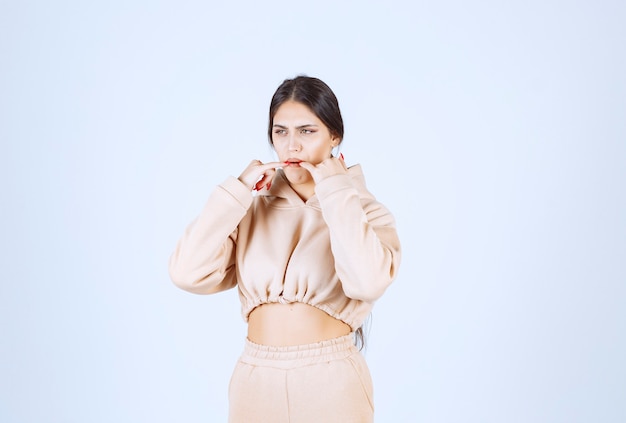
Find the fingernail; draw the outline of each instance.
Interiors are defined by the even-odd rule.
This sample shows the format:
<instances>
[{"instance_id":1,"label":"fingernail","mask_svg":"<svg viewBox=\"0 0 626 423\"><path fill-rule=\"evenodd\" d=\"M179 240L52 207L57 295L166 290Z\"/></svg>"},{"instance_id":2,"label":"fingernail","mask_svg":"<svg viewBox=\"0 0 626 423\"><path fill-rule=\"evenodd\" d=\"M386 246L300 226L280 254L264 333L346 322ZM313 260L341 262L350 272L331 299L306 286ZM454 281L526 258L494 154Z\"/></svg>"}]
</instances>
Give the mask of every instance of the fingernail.
<instances>
[{"instance_id":1,"label":"fingernail","mask_svg":"<svg viewBox=\"0 0 626 423\"><path fill-rule=\"evenodd\" d=\"M271 182L268 182L266 185L266 189L269 190L271 187Z\"/></svg>"},{"instance_id":2,"label":"fingernail","mask_svg":"<svg viewBox=\"0 0 626 423\"><path fill-rule=\"evenodd\" d=\"M344 153L340 153L340 156L341 160L345 160L343 154Z\"/></svg>"}]
</instances>

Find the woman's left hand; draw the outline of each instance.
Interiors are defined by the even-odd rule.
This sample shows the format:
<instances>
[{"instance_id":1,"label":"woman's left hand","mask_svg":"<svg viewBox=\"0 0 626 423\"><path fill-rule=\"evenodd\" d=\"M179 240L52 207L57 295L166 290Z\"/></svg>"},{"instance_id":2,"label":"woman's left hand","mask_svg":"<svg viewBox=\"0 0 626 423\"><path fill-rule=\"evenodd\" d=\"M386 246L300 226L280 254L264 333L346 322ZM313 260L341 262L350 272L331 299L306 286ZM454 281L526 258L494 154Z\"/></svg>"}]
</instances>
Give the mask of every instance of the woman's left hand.
<instances>
[{"instance_id":1,"label":"woman's left hand","mask_svg":"<svg viewBox=\"0 0 626 423\"><path fill-rule=\"evenodd\" d=\"M300 166L305 169L311 174L313 179L316 184L328 177L340 174L347 174L347 167L343 158L331 157L316 165L308 162L300 162Z\"/></svg>"}]
</instances>

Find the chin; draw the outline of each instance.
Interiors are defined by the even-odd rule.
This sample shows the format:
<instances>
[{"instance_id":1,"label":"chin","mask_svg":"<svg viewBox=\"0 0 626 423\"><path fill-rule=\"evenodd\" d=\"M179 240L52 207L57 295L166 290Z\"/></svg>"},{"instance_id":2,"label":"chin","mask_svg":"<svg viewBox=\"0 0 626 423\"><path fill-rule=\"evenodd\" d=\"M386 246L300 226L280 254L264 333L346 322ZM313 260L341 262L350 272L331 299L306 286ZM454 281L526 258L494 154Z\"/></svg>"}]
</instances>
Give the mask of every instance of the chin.
<instances>
[{"instance_id":1,"label":"chin","mask_svg":"<svg viewBox=\"0 0 626 423\"><path fill-rule=\"evenodd\" d=\"M311 178L309 173L306 169L298 167L296 168L290 166L283 169L285 175L290 183L294 183L299 184L304 183L310 180Z\"/></svg>"}]
</instances>

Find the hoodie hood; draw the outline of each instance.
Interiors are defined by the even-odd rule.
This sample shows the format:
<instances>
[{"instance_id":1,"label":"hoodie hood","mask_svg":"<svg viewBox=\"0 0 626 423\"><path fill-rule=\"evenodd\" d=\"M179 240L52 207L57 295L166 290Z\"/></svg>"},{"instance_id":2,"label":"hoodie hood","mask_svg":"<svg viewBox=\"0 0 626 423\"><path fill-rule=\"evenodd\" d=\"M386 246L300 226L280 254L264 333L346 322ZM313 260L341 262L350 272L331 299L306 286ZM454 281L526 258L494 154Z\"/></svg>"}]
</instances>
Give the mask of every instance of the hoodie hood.
<instances>
[{"instance_id":1,"label":"hoodie hood","mask_svg":"<svg viewBox=\"0 0 626 423\"><path fill-rule=\"evenodd\" d=\"M319 208L319 202L315 194L306 202L302 200L289 184L287 178L282 169L277 169L276 174L272 181L271 188L268 190L264 188L257 195L263 197L266 202L271 202L274 207L300 207L304 205L308 205L314 207ZM360 198L373 198L367 189L365 180L361 166L358 164L349 167L347 173L353 186L358 191Z\"/></svg>"}]
</instances>

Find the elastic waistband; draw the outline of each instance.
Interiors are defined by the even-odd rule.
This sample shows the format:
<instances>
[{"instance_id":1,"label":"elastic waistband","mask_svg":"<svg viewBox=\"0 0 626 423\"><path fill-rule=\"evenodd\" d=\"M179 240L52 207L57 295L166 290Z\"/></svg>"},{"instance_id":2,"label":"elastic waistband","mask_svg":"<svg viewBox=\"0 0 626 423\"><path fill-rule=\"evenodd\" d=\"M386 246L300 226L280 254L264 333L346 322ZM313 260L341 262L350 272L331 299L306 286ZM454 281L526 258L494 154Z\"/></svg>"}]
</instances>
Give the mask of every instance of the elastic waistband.
<instances>
[{"instance_id":1,"label":"elastic waistband","mask_svg":"<svg viewBox=\"0 0 626 423\"><path fill-rule=\"evenodd\" d=\"M242 362L254 365L272 367L285 369L298 367L345 358L358 351L355 346L352 334L344 336L309 344L290 346L274 346L262 345L254 343L248 339L246 340L243 353L240 359Z\"/></svg>"}]
</instances>

